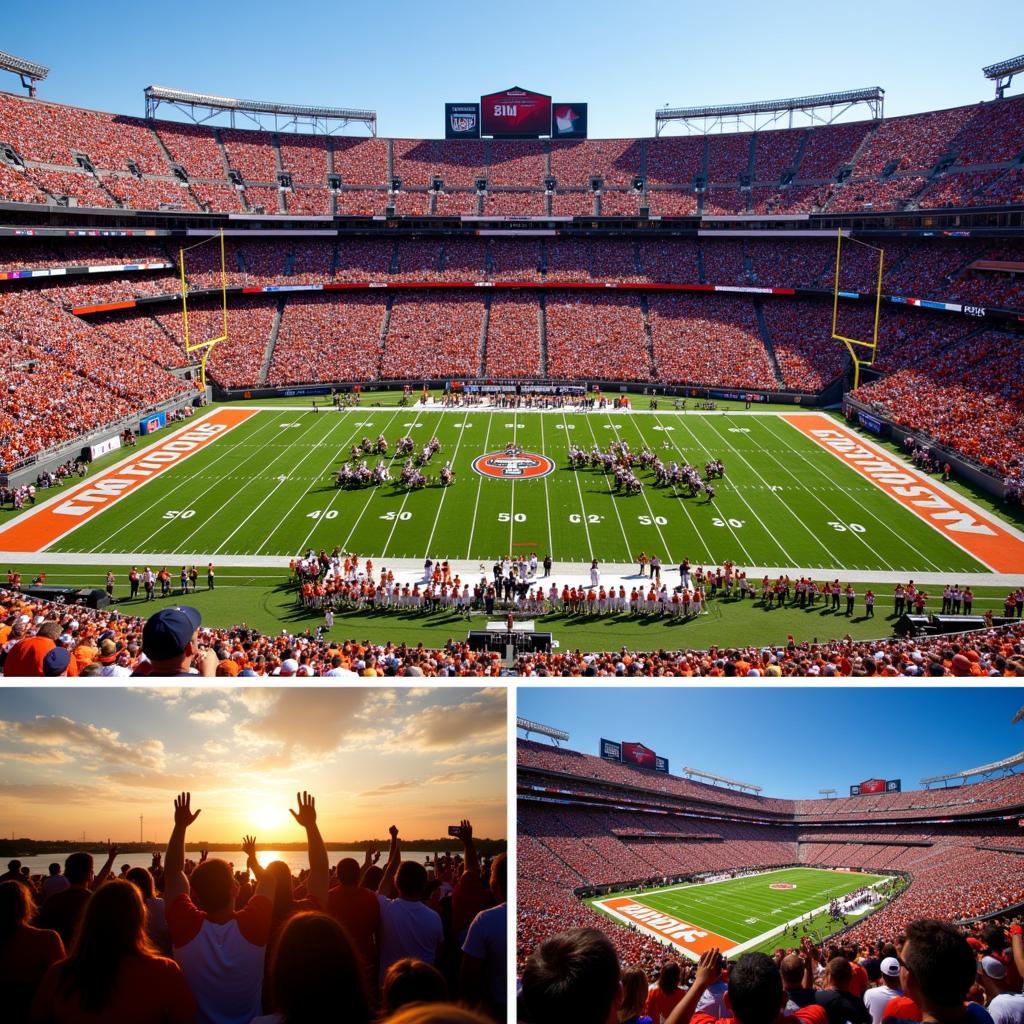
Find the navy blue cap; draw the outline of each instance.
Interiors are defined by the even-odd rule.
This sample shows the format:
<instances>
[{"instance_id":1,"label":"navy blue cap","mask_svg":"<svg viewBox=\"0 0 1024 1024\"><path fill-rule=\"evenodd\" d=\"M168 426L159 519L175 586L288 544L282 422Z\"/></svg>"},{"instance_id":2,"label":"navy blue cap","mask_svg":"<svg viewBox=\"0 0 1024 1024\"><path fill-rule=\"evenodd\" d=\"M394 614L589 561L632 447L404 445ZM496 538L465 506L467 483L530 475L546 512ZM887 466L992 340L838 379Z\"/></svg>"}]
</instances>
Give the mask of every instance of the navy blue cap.
<instances>
[{"instance_id":1,"label":"navy blue cap","mask_svg":"<svg viewBox=\"0 0 1024 1024\"><path fill-rule=\"evenodd\" d=\"M43 660L43 676L60 676L64 674L70 664L71 656L69 651L65 647L55 646L45 656Z\"/></svg>"},{"instance_id":2,"label":"navy blue cap","mask_svg":"<svg viewBox=\"0 0 1024 1024\"><path fill-rule=\"evenodd\" d=\"M182 655L201 624L201 615L197 609L187 606L175 606L161 609L148 619L143 627L142 642L143 652L150 661L162 661Z\"/></svg>"}]
</instances>

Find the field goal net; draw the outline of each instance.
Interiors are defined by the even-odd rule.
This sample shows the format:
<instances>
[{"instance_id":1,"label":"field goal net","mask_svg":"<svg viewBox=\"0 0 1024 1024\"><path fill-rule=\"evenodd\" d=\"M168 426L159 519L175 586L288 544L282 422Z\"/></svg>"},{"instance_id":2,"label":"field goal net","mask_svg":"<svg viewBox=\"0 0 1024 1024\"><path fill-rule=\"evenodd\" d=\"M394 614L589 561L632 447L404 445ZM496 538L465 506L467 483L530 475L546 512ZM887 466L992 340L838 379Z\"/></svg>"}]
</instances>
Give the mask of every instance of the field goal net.
<instances>
[{"instance_id":1,"label":"field goal net","mask_svg":"<svg viewBox=\"0 0 1024 1024\"><path fill-rule=\"evenodd\" d=\"M850 354L854 369L854 391L860 386L861 367L873 365L877 354L884 262L884 249L852 237L844 237L843 229L838 229L833 296L832 339L843 342ZM859 298L861 295L873 300L873 314L868 325L859 314L861 308L860 303L846 303L840 308L840 297Z\"/></svg>"},{"instance_id":2,"label":"field goal net","mask_svg":"<svg viewBox=\"0 0 1024 1024\"><path fill-rule=\"evenodd\" d=\"M206 371L209 356L215 346L228 339L227 285L224 234L222 229L216 234L179 250L179 265L181 284L183 335L185 353L189 355L198 354L200 371L199 387L205 392L207 382ZM200 259L204 265L211 261L216 267L219 263L221 312L221 326L219 335L214 326L208 331L200 331L197 338L196 332L190 329L189 312L189 289L187 281L186 264L189 259L195 262ZM195 251L205 247L213 247L212 261L208 250L199 255ZM206 337L211 332L217 336Z\"/></svg>"}]
</instances>

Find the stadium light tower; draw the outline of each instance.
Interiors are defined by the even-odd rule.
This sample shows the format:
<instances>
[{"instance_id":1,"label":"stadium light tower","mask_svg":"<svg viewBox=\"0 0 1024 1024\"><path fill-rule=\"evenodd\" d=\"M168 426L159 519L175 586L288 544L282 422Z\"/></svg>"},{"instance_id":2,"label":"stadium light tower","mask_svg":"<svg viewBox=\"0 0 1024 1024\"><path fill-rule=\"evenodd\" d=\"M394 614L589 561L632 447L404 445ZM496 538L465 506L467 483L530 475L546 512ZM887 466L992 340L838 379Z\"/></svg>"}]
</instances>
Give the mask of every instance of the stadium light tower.
<instances>
[{"instance_id":1,"label":"stadium light tower","mask_svg":"<svg viewBox=\"0 0 1024 1024\"><path fill-rule=\"evenodd\" d=\"M996 99L1002 99L1006 89L1010 86L1015 75L1024 73L1024 54L1014 58L1002 61L983 68L982 71L986 78L995 82L996 94Z\"/></svg>"},{"instance_id":2,"label":"stadium light tower","mask_svg":"<svg viewBox=\"0 0 1024 1024\"><path fill-rule=\"evenodd\" d=\"M532 732L533 733L547 737L553 740L555 746L559 745L560 741L569 741L569 733L517 716L517 728L525 732L527 740Z\"/></svg>"},{"instance_id":3,"label":"stadium light tower","mask_svg":"<svg viewBox=\"0 0 1024 1024\"><path fill-rule=\"evenodd\" d=\"M48 76L49 68L45 66L28 61L10 54L0 51L0 69L19 75L23 87L28 91L28 95L33 98L36 94L35 83L43 80Z\"/></svg>"}]
</instances>

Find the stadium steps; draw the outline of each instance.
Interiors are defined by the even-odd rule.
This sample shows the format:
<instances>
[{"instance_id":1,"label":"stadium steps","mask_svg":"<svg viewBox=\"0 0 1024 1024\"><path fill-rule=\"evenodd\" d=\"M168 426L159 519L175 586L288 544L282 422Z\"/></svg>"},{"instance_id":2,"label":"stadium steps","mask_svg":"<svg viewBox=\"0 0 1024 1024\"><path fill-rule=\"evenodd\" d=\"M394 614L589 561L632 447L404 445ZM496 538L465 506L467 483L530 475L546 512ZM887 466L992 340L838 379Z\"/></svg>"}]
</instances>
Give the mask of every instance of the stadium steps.
<instances>
[{"instance_id":1,"label":"stadium steps","mask_svg":"<svg viewBox=\"0 0 1024 1024\"><path fill-rule=\"evenodd\" d=\"M486 374L487 344L492 294L487 292L484 296L484 306L481 324L479 343L479 376L483 378Z\"/></svg>"},{"instance_id":2,"label":"stadium steps","mask_svg":"<svg viewBox=\"0 0 1024 1024\"><path fill-rule=\"evenodd\" d=\"M168 175L173 175L173 166L176 164L174 160L162 139L152 123L147 123L147 126L152 136L163 155L167 163L167 171Z\"/></svg>"},{"instance_id":3,"label":"stadium steps","mask_svg":"<svg viewBox=\"0 0 1024 1024\"><path fill-rule=\"evenodd\" d=\"M650 321L649 312L648 299L646 293L640 292L640 303L645 341L651 376L651 380L658 381L658 369L656 363L653 341L653 335Z\"/></svg>"},{"instance_id":4,"label":"stadium steps","mask_svg":"<svg viewBox=\"0 0 1024 1024\"><path fill-rule=\"evenodd\" d=\"M541 244L540 255L540 267L539 267L542 277L546 277L548 270L548 260L547 239L542 237L540 240Z\"/></svg>"},{"instance_id":5,"label":"stadium steps","mask_svg":"<svg viewBox=\"0 0 1024 1024\"><path fill-rule=\"evenodd\" d=\"M792 165L793 176L791 180L796 181L799 177L800 168L807 144L811 136L811 130L807 129L802 133Z\"/></svg>"},{"instance_id":6,"label":"stadium steps","mask_svg":"<svg viewBox=\"0 0 1024 1024\"><path fill-rule=\"evenodd\" d=\"M873 139L881 121L877 121L872 126L865 134L849 161L849 166L853 169L849 178L856 177L856 166L858 161Z\"/></svg>"},{"instance_id":7,"label":"stadium steps","mask_svg":"<svg viewBox=\"0 0 1024 1024\"><path fill-rule=\"evenodd\" d=\"M398 239L396 238L393 243L393 247L389 265L389 274L398 274L400 270L399 243Z\"/></svg>"},{"instance_id":8,"label":"stadium steps","mask_svg":"<svg viewBox=\"0 0 1024 1024\"><path fill-rule=\"evenodd\" d=\"M541 377L548 377L548 349L546 333L546 298L544 294L540 292L538 311L538 327L540 348L541 366Z\"/></svg>"},{"instance_id":9,"label":"stadium steps","mask_svg":"<svg viewBox=\"0 0 1024 1024\"><path fill-rule=\"evenodd\" d=\"M382 370L384 357L386 349L391 316L394 300L394 294L389 294L386 298L379 335L379 361L376 376L378 380L382 378Z\"/></svg>"},{"instance_id":10,"label":"stadium steps","mask_svg":"<svg viewBox=\"0 0 1024 1024\"><path fill-rule=\"evenodd\" d=\"M282 297L278 301L270 333L267 342L258 380L261 386L266 384L268 377L284 311L286 299Z\"/></svg>"},{"instance_id":11,"label":"stadium steps","mask_svg":"<svg viewBox=\"0 0 1024 1024\"><path fill-rule=\"evenodd\" d=\"M639 241L634 241L633 246L633 255L634 269L636 274L642 276L644 272L640 250Z\"/></svg>"},{"instance_id":12,"label":"stadium steps","mask_svg":"<svg viewBox=\"0 0 1024 1024\"><path fill-rule=\"evenodd\" d=\"M780 389L785 389L785 384L774 347L773 341L765 318L762 303L758 297L753 300L754 309L760 333L767 352L773 373Z\"/></svg>"},{"instance_id":13,"label":"stadium steps","mask_svg":"<svg viewBox=\"0 0 1024 1024\"><path fill-rule=\"evenodd\" d=\"M393 139L386 139L386 174L387 178L386 183L390 188L390 180L394 175L394 160ZM333 172L333 165L331 169Z\"/></svg>"},{"instance_id":14,"label":"stadium steps","mask_svg":"<svg viewBox=\"0 0 1024 1024\"><path fill-rule=\"evenodd\" d=\"M705 269L704 257L702 245L698 238L697 249L697 257L698 283L704 284L707 283Z\"/></svg>"},{"instance_id":15,"label":"stadium steps","mask_svg":"<svg viewBox=\"0 0 1024 1024\"><path fill-rule=\"evenodd\" d=\"M329 135L326 139L326 150L328 174L335 174L334 155L332 141ZM332 217L336 216L337 212L337 199L335 191L329 190L329 212ZM390 166L390 145L388 150L389 168Z\"/></svg>"}]
</instances>

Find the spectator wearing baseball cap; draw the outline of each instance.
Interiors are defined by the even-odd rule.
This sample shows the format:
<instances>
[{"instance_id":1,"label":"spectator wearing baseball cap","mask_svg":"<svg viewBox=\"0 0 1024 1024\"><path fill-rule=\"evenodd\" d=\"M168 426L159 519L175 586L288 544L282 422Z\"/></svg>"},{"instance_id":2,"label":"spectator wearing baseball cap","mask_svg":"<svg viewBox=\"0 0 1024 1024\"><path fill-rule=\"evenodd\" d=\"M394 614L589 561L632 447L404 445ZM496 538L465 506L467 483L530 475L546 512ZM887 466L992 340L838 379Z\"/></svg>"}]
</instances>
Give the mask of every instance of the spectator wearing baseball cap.
<instances>
[{"instance_id":1,"label":"spectator wearing baseball cap","mask_svg":"<svg viewBox=\"0 0 1024 1024\"><path fill-rule=\"evenodd\" d=\"M888 955L884 956L879 964L880 976L878 986L868 989L863 998L866 1007L871 1015L872 1024L881 1024L887 1006L890 1000L903 995L903 991L900 984L900 964L894 950L890 946L887 951Z\"/></svg>"},{"instance_id":2,"label":"spectator wearing baseball cap","mask_svg":"<svg viewBox=\"0 0 1024 1024\"><path fill-rule=\"evenodd\" d=\"M187 606L175 606L161 609L148 619L143 627L142 638L143 651L148 663L148 671L141 666L135 674L157 676L188 676L196 674L206 677L215 677L218 661L215 650L207 647L201 648L198 642L198 634L201 624L201 615L197 609ZM198 672L190 671L194 665Z\"/></svg>"},{"instance_id":3,"label":"spectator wearing baseball cap","mask_svg":"<svg viewBox=\"0 0 1024 1024\"><path fill-rule=\"evenodd\" d=\"M60 677L67 676L72 659L70 653L66 648L56 645L48 651L43 659L43 676L48 677Z\"/></svg>"},{"instance_id":4,"label":"spectator wearing baseball cap","mask_svg":"<svg viewBox=\"0 0 1024 1024\"><path fill-rule=\"evenodd\" d=\"M1024 1024L1024 997L1009 984L1006 965L999 959L988 954L982 958L978 966L977 979L978 985L984 990L986 997L986 1007L995 1024Z\"/></svg>"}]
</instances>

